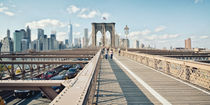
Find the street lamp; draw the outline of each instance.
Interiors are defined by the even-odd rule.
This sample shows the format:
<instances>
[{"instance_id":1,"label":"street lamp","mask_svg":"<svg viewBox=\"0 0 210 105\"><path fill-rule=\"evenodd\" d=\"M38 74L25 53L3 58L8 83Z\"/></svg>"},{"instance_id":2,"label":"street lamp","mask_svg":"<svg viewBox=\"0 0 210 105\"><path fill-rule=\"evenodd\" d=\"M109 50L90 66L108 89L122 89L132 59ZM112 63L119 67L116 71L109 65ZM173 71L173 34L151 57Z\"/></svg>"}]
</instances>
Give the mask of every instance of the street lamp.
<instances>
[{"instance_id":1,"label":"street lamp","mask_svg":"<svg viewBox=\"0 0 210 105\"><path fill-rule=\"evenodd\" d=\"M129 33L129 29L127 25L126 25L124 29L125 34L126 38L125 41L126 39L126 50L127 52L128 44L128 38L127 37Z\"/></svg>"},{"instance_id":2,"label":"street lamp","mask_svg":"<svg viewBox=\"0 0 210 105\"><path fill-rule=\"evenodd\" d=\"M124 29L125 34L126 36L126 40L129 33L129 29L127 25L126 25Z\"/></svg>"}]
</instances>

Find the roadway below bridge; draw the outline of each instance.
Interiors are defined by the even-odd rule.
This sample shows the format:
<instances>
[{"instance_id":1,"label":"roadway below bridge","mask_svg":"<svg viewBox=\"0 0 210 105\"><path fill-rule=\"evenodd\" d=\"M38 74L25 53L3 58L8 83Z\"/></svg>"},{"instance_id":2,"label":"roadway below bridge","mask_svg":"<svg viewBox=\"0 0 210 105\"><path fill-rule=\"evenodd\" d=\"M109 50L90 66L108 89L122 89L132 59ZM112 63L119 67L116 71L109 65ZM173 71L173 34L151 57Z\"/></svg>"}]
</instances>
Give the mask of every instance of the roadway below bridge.
<instances>
[{"instance_id":1,"label":"roadway below bridge","mask_svg":"<svg viewBox=\"0 0 210 105\"><path fill-rule=\"evenodd\" d=\"M177 105L192 104L206 105L210 103L210 91L196 86L187 82L181 80L174 77L161 72L162 71L155 70L149 67L139 63L126 57L120 56L115 56L114 60L108 59L102 59L101 66L98 77L97 84L94 101L94 104L104 105L107 104L134 104L138 105L140 104L144 105L163 104L168 105L173 104Z\"/></svg>"}]
</instances>

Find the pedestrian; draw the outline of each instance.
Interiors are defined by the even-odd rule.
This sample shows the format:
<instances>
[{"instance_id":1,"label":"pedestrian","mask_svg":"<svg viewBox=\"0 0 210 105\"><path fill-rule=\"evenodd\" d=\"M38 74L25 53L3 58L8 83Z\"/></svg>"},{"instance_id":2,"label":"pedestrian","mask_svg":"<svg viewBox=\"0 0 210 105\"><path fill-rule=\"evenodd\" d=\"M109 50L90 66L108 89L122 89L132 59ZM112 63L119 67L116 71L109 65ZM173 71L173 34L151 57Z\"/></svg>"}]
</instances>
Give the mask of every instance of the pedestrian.
<instances>
[{"instance_id":1,"label":"pedestrian","mask_svg":"<svg viewBox=\"0 0 210 105\"><path fill-rule=\"evenodd\" d=\"M109 58L108 57L108 51L109 50L105 49L105 59Z\"/></svg>"},{"instance_id":2,"label":"pedestrian","mask_svg":"<svg viewBox=\"0 0 210 105\"><path fill-rule=\"evenodd\" d=\"M113 50L111 48L110 53L110 57L112 60L113 56Z\"/></svg>"},{"instance_id":3,"label":"pedestrian","mask_svg":"<svg viewBox=\"0 0 210 105\"><path fill-rule=\"evenodd\" d=\"M118 53L120 57L120 51L121 53L120 48L118 52Z\"/></svg>"}]
</instances>

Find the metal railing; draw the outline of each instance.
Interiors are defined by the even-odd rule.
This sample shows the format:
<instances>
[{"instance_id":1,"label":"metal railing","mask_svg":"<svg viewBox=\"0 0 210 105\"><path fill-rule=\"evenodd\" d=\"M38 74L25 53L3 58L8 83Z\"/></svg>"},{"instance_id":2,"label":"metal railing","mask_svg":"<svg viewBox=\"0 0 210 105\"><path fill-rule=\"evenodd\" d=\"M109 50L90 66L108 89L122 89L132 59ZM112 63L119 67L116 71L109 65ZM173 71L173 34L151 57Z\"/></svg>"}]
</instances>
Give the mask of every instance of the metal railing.
<instances>
[{"instance_id":1,"label":"metal railing","mask_svg":"<svg viewBox=\"0 0 210 105\"><path fill-rule=\"evenodd\" d=\"M99 67L100 66L101 50L98 51L98 52L89 62L77 76L73 79L64 81L63 84L65 87L62 91L50 104L51 105L81 105L92 104L94 96L96 85L97 76Z\"/></svg>"},{"instance_id":2,"label":"metal railing","mask_svg":"<svg viewBox=\"0 0 210 105\"><path fill-rule=\"evenodd\" d=\"M152 55L140 53L125 51L121 51L120 55L123 56L125 56L138 62L153 68L156 70L161 71L170 75L172 75L181 79L200 86L209 90L210 88L210 64L202 63L193 61L189 61L181 60L173 58L165 57L156 55Z\"/></svg>"}]
</instances>

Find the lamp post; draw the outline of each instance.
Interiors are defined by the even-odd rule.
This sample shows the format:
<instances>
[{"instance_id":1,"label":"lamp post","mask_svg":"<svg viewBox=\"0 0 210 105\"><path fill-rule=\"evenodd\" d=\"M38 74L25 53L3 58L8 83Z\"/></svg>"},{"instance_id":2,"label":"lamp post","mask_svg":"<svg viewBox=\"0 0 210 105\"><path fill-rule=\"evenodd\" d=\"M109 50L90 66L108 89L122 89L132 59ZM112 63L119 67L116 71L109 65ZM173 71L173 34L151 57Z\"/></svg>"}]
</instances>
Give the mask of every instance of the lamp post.
<instances>
[{"instance_id":1,"label":"lamp post","mask_svg":"<svg viewBox=\"0 0 210 105\"><path fill-rule=\"evenodd\" d=\"M126 25L124 29L125 34L126 38L126 50L127 52L128 44L128 38L127 37L129 33L129 29L127 25Z\"/></svg>"}]
</instances>

